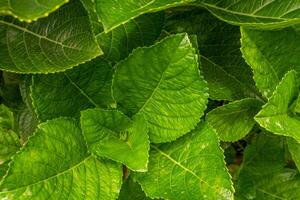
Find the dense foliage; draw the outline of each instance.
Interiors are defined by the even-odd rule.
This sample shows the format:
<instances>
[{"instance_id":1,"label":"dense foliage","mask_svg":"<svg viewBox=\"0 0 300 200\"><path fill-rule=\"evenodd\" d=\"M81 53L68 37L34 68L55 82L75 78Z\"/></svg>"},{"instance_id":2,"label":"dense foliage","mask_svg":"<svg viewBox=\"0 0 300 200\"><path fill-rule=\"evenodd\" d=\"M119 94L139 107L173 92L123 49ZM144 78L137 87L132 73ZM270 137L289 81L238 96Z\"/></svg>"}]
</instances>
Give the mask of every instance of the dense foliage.
<instances>
[{"instance_id":1,"label":"dense foliage","mask_svg":"<svg viewBox=\"0 0 300 200\"><path fill-rule=\"evenodd\" d=\"M0 113L0 196L1 200L24 199L125 200L164 199L176 200L223 199L300 199L300 95L299 91L300 47L300 0L92 0L25 0L0 0L0 61L1 77L0 94L1 98Z\"/></svg>"}]
</instances>

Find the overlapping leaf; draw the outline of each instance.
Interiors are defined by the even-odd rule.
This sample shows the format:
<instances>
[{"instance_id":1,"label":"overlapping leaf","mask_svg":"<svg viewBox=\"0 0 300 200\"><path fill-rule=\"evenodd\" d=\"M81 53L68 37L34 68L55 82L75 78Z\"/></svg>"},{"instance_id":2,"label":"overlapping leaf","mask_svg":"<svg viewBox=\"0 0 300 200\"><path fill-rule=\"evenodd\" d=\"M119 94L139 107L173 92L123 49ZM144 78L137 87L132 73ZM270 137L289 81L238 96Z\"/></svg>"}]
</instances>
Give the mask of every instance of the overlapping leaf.
<instances>
[{"instance_id":1,"label":"overlapping leaf","mask_svg":"<svg viewBox=\"0 0 300 200\"><path fill-rule=\"evenodd\" d=\"M116 199L120 188L121 176L120 166L106 160L98 159L88 154L86 144L82 135L81 131L74 120L65 118L59 118L39 125L38 129L25 146L14 158L5 177L1 183L1 187L0 197L4 199L72 199L106 199L111 200Z\"/></svg>"},{"instance_id":2,"label":"overlapping leaf","mask_svg":"<svg viewBox=\"0 0 300 200\"><path fill-rule=\"evenodd\" d=\"M81 112L81 124L83 132L89 148L89 151L95 155L102 156L121 162L134 171L147 171L149 145L147 124L142 116L136 116L133 121L129 118L120 112L115 110L89 109Z\"/></svg>"},{"instance_id":3,"label":"overlapping leaf","mask_svg":"<svg viewBox=\"0 0 300 200\"><path fill-rule=\"evenodd\" d=\"M118 104L118 108L128 115L132 116L137 113L143 114L148 123L150 138L152 142L165 142L173 140L185 134L195 127L199 120L205 110L208 96L205 82L199 74L198 65L198 58L186 34L182 34L170 36L153 46L138 49L126 59L116 65L116 72L113 81L113 90L114 96Z\"/></svg>"},{"instance_id":4,"label":"overlapping leaf","mask_svg":"<svg viewBox=\"0 0 300 200\"><path fill-rule=\"evenodd\" d=\"M23 21L24 20L28 22L31 22L32 20L36 20L41 17L47 17L49 13L53 12L57 9L62 5L68 2L68 0L50 0L52 1L44 0L30 0L22 1L22 3L19 2L21 1L15 0L1 0L0 3L0 14L8 14L18 18L19 19Z\"/></svg>"},{"instance_id":5,"label":"overlapping leaf","mask_svg":"<svg viewBox=\"0 0 300 200\"><path fill-rule=\"evenodd\" d=\"M158 146L154 145L151 146L149 166L148 172L144 173L135 174L135 177L140 184L147 195L152 198L159 198L183 200L206 199L233 199L233 190L231 180L226 168L222 151L219 146L218 139L215 131L208 125L205 123L197 127L194 131L172 143L163 144Z\"/></svg>"},{"instance_id":6,"label":"overlapping leaf","mask_svg":"<svg viewBox=\"0 0 300 200\"><path fill-rule=\"evenodd\" d=\"M300 143L300 136L298 133L300 130L300 121L298 116L291 112L290 106L298 95L299 89L298 84L298 80L297 75L295 71L289 71L284 77L280 83L277 87L273 94L269 99L268 103L264 105L262 109L255 117L255 119L262 127L275 134L287 136L292 137Z\"/></svg>"},{"instance_id":7,"label":"overlapping leaf","mask_svg":"<svg viewBox=\"0 0 300 200\"><path fill-rule=\"evenodd\" d=\"M252 1L246 0L196 0L196 2L205 7L209 10L216 16L221 19L227 22L235 25L239 25L253 28L264 29L278 28L283 27L290 26L296 24L300 22L300 1L298 0L291 1L273 0L250 0Z\"/></svg>"},{"instance_id":8,"label":"overlapping leaf","mask_svg":"<svg viewBox=\"0 0 300 200\"><path fill-rule=\"evenodd\" d=\"M144 192L142 190L139 184L136 182L130 177L123 183L118 200L129 200L127 199L136 200L150 200L150 198L146 197Z\"/></svg>"},{"instance_id":9,"label":"overlapping leaf","mask_svg":"<svg viewBox=\"0 0 300 200\"><path fill-rule=\"evenodd\" d=\"M287 142L289 150L293 159L293 160L295 163L299 171L300 169L300 143L295 140L291 138L287 138Z\"/></svg>"},{"instance_id":10,"label":"overlapping leaf","mask_svg":"<svg viewBox=\"0 0 300 200\"><path fill-rule=\"evenodd\" d=\"M208 84L210 97L211 99L220 100L237 100L248 97L260 96L256 90L252 76L251 68L245 62L241 55L240 48L240 33L239 28L220 21L208 12L203 10L188 10L188 11L176 13L168 17L165 27L165 30L171 33L186 32L191 35L193 34L197 36L199 51L201 55L201 68L204 77Z\"/></svg>"},{"instance_id":11,"label":"overlapping leaf","mask_svg":"<svg viewBox=\"0 0 300 200\"><path fill-rule=\"evenodd\" d=\"M285 150L286 146L283 138L261 134L260 134L246 150L242 167L239 174L237 186L237 192L236 199L300 199L300 173L296 170L285 167L286 164L285 159Z\"/></svg>"},{"instance_id":12,"label":"overlapping leaf","mask_svg":"<svg viewBox=\"0 0 300 200\"><path fill-rule=\"evenodd\" d=\"M262 103L256 99L245 99L233 102L223 106L217 108L211 111L206 115L206 119L216 130L218 134L220 139L224 141L236 141L241 139L249 133L255 124L254 116L258 113L262 105Z\"/></svg>"},{"instance_id":13,"label":"overlapping leaf","mask_svg":"<svg viewBox=\"0 0 300 200\"><path fill-rule=\"evenodd\" d=\"M29 24L20 22L12 17L0 17L0 50L0 69L13 72L22 73L42 73L63 71L71 68L79 64L87 61L101 54L99 47L93 34L87 13L79 1L73 1L65 5L60 9L47 17Z\"/></svg>"},{"instance_id":14,"label":"overlapping leaf","mask_svg":"<svg viewBox=\"0 0 300 200\"><path fill-rule=\"evenodd\" d=\"M100 57L94 60L67 71L55 74L41 75L34 75L31 88L33 103L39 118L43 121L61 116L79 116L80 111L92 107L99 106L106 107L113 103L111 93L112 67L108 62L101 59Z\"/></svg>"},{"instance_id":15,"label":"overlapping leaf","mask_svg":"<svg viewBox=\"0 0 300 200\"><path fill-rule=\"evenodd\" d=\"M254 76L255 81L257 86L261 92L265 97L270 97L284 75L286 73L290 70L295 70L300 73L300 61L298 56L300 52L300 47L299 32L297 27L293 27L275 31L261 31L246 29L241 29L242 37L241 39L242 43L242 48L241 48L244 57L253 70Z\"/></svg>"}]
</instances>

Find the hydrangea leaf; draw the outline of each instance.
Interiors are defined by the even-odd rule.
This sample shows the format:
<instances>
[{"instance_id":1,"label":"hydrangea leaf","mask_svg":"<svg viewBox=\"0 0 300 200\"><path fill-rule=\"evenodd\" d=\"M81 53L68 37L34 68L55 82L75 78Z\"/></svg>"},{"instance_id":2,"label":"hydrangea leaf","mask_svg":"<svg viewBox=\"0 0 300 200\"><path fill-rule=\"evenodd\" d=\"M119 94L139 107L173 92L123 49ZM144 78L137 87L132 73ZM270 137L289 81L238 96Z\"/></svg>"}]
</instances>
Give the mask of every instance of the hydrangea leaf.
<instances>
[{"instance_id":1,"label":"hydrangea leaf","mask_svg":"<svg viewBox=\"0 0 300 200\"><path fill-rule=\"evenodd\" d=\"M90 109L81 112L81 124L84 135L88 145L89 151L93 154L99 156L103 156L122 163L132 170L142 172L147 171L148 157L149 145L148 134L147 136L148 131L146 123L142 116L138 116L133 120L132 120L120 112L116 110Z\"/></svg>"},{"instance_id":2,"label":"hydrangea leaf","mask_svg":"<svg viewBox=\"0 0 300 200\"><path fill-rule=\"evenodd\" d=\"M255 123L254 117L259 111L262 105L262 103L256 99L244 99L239 101L235 101L225 105L217 108L209 112L206 116L207 122L215 128L219 136L220 140L233 142L241 139L249 133L254 126L256 122Z\"/></svg>"},{"instance_id":3,"label":"hydrangea leaf","mask_svg":"<svg viewBox=\"0 0 300 200\"><path fill-rule=\"evenodd\" d=\"M142 191L141 187L138 183L133 180L134 179L130 177L123 183L118 200L129 200L127 199L134 200L150 200L150 198L146 197L145 193Z\"/></svg>"},{"instance_id":4,"label":"hydrangea leaf","mask_svg":"<svg viewBox=\"0 0 300 200\"><path fill-rule=\"evenodd\" d=\"M52 1L44 0L40 0L38 1L34 0L30 0L22 1L22 3L19 2L21 1L15 0L1 0L0 3L0 14L4 14L11 15L17 18L22 21L25 21L30 22L37 19L42 17L46 17L52 12L56 10L61 6L69 1L70 0L50 0Z\"/></svg>"},{"instance_id":5,"label":"hydrangea leaf","mask_svg":"<svg viewBox=\"0 0 300 200\"><path fill-rule=\"evenodd\" d=\"M300 143L300 135L297 133L300 129L300 121L298 117L290 111L290 106L293 101L298 95L298 80L297 75L295 71L289 71L283 78L279 84L271 97L270 97L268 102L264 105L262 109L255 117L255 119L262 127L275 134L287 136L292 137Z\"/></svg>"},{"instance_id":6,"label":"hydrangea leaf","mask_svg":"<svg viewBox=\"0 0 300 200\"><path fill-rule=\"evenodd\" d=\"M246 29L241 29L242 37L241 39L242 47L241 49L244 57L253 70L254 75L254 79L258 88L265 97L270 97L284 75L290 70L295 70L300 73L300 61L298 55L300 52L299 31L296 27L292 27L284 29L275 31L262 31Z\"/></svg>"},{"instance_id":7,"label":"hydrangea leaf","mask_svg":"<svg viewBox=\"0 0 300 200\"><path fill-rule=\"evenodd\" d=\"M136 50L126 59L120 62L116 66L116 71L113 81L113 93L119 108L127 115L132 116L137 113L143 113L148 124L150 140L155 143L171 141L187 133L196 126L205 110L208 96L207 92L206 83L200 75L198 67L198 58L187 35L183 34L179 34L170 36L150 47L140 48Z\"/></svg>"},{"instance_id":8,"label":"hydrangea leaf","mask_svg":"<svg viewBox=\"0 0 300 200\"><path fill-rule=\"evenodd\" d=\"M143 190L150 198L157 198L185 200L204 199L233 199L233 187L226 167L222 150L221 150L216 132L207 124L203 123L190 133L173 142L159 145L151 145L149 165L148 173L135 173L134 176L137 181L141 184Z\"/></svg>"},{"instance_id":9,"label":"hydrangea leaf","mask_svg":"<svg viewBox=\"0 0 300 200\"><path fill-rule=\"evenodd\" d=\"M75 116L79 117L80 111L92 107L99 106L106 107L114 102L111 95L111 85L113 69L111 65L106 61L102 60L101 58L97 58L76 68L59 73L44 75L34 75L31 88L33 104L39 118L43 121L61 116L68 116L72 117Z\"/></svg>"},{"instance_id":10,"label":"hydrangea leaf","mask_svg":"<svg viewBox=\"0 0 300 200\"><path fill-rule=\"evenodd\" d=\"M217 19L207 11L195 9L168 15L164 29L170 33L186 32L190 35L192 34L197 36L201 62L201 70L205 79L208 84L210 98L216 100L230 100L228 101L238 100L247 97L261 96L260 95L256 88L252 77L253 75L251 69L242 57L240 50L240 31L239 27L233 26Z\"/></svg>"},{"instance_id":11,"label":"hydrangea leaf","mask_svg":"<svg viewBox=\"0 0 300 200\"><path fill-rule=\"evenodd\" d=\"M237 182L236 191L237 189L236 199L300 199L300 175L297 170L288 168L286 167L285 156L286 147L284 138L276 136L270 136L262 133L256 137L249 146L245 150L243 163L241 167Z\"/></svg>"},{"instance_id":12,"label":"hydrangea leaf","mask_svg":"<svg viewBox=\"0 0 300 200\"><path fill-rule=\"evenodd\" d=\"M246 0L197 0L196 2L205 7L216 16L220 19L232 24L237 25L259 29L272 29L290 26L300 22L299 0L291 1L274 0L268 1L254 0L250 1Z\"/></svg>"},{"instance_id":13,"label":"hydrangea leaf","mask_svg":"<svg viewBox=\"0 0 300 200\"><path fill-rule=\"evenodd\" d=\"M126 23L130 20L148 12L152 12L161 10L180 5L185 5L190 2L195 0L134 0L136 1L128 0L119 1L113 0L114 1L108 0L94 0L95 8L99 19L103 24L105 31L108 32L120 25Z\"/></svg>"},{"instance_id":14,"label":"hydrangea leaf","mask_svg":"<svg viewBox=\"0 0 300 200\"><path fill-rule=\"evenodd\" d=\"M7 173L1 183L1 187L0 197L10 199L94 199L112 200L117 198L121 184L122 175L120 166L106 160L98 159L88 154L87 148L82 134L75 120L64 118L58 118L53 120L40 124L34 135L28 141L22 150L14 156Z\"/></svg>"},{"instance_id":15,"label":"hydrangea leaf","mask_svg":"<svg viewBox=\"0 0 300 200\"><path fill-rule=\"evenodd\" d=\"M0 17L0 36L2 39L0 43L0 69L18 73L43 73L64 71L98 56L102 53L97 43L92 31L88 15L81 3L78 1L72 1L57 11L51 14L47 18L43 18L35 22L29 24L21 22L8 16Z\"/></svg>"}]
</instances>

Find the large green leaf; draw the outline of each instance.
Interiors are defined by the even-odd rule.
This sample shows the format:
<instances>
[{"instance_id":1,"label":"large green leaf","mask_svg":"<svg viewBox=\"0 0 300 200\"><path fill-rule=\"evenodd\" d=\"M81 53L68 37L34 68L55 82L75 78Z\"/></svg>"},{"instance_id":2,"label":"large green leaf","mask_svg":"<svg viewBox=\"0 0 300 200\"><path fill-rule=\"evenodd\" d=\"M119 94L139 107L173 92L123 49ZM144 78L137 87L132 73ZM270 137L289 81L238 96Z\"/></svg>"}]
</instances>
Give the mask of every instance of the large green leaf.
<instances>
[{"instance_id":1,"label":"large green leaf","mask_svg":"<svg viewBox=\"0 0 300 200\"><path fill-rule=\"evenodd\" d=\"M198 40L200 55L201 53L201 68L204 77L208 84L210 98L217 100L238 100L247 97L261 96L256 90L252 75L251 68L246 63L242 57L240 50L240 32L239 27L233 26L217 19L207 11L201 10L190 10L183 12L176 12L175 14L171 14L167 19L165 30L171 33L185 32L196 35Z\"/></svg>"},{"instance_id":2,"label":"large green leaf","mask_svg":"<svg viewBox=\"0 0 300 200\"><path fill-rule=\"evenodd\" d=\"M47 17L29 24L20 22L12 17L0 17L0 50L0 69L20 73L42 73L63 71L71 68L79 64L87 61L101 54L101 51L93 34L87 13L79 1L73 1L65 5L60 9Z\"/></svg>"},{"instance_id":3,"label":"large green leaf","mask_svg":"<svg viewBox=\"0 0 300 200\"><path fill-rule=\"evenodd\" d=\"M75 120L64 118L58 118L39 125L38 129L21 151L14 157L12 162L6 175L1 183L1 187L0 197L5 199L92 199L90 200L98 199L111 200L116 199L120 188L122 175L120 166L106 160L98 159L88 154L87 148L81 131L76 124Z\"/></svg>"},{"instance_id":4,"label":"large green leaf","mask_svg":"<svg viewBox=\"0 0 300 200\"><path fill-rule=\"evenodd\" d=\"M231 24L244 26L254 28L267 29L284 27L296 24L300 22L300 10L299 12L300 4L299 0L286 1L288 0L222 0L196 0L196 4L198 3L206 8L216 16L221 19Z\"/></svg>"},{"instance_id":5,"label":"large green leaf","mask_svg":"<svg viewBox=\"0 0 300 200\"><path fill-rule=\"evenodd\" d=\"M300 120L298 116L291 111L290 106L298 95L298 80L297 75L295 71L289 71L284 77L280 83L277 87L273 94L269 99L269 101L265 104L260 112L255 116L255 120L263 127L269 131L275 134L293 137L295 139L300 143L300 137L299 133L300 129Z\"/></svg>"},{"instance_id":6,"label":"large green leaf","mask_svg":"<svg viewBox=\"0 0 300 200\"><path fill-rule=\"evenodd\" d=\"M299 171L300 169L300 143L295 140L291 138L287 138L287 142L289 150L294 161L298 169Z\"/></svg>"},{"instance_id":7,"label":"large green leaf","mask_svg":"<svg viewBox=\"0 0 300 200\"><path fill-rule=\"evenodd\" d=\"M286 168L285 155L286 147L284 138L265 135L262 133L256 137L252 143L245 150L243 163L238 177L236 191L237 189L237 199L245 200L246 199L262 199L266 200L289 199L300 199L300 175L297 170Z\"/></svg>"},{"instance_id":8,"label":"large green leaf","mask_svg":"<svg viewBox=\"0 0 300 200\"><path fill-rule=\"evenodd\" d=\"M283 76L287 72L292 69L297 70L295 71L300 72L300 62L299 58L300 48L299 32L297 28L293 27L294 28L288 28L276 31L261 31L246 29L241 29L242 37L241 39L242 43L242 48L241 48L244 57L253 70L254 75L254 79L258 88L265 97L270 97Z\"/></svg>"},{"instance_id":9,"label":"large green leaf","mask_svg":"<svg viewBox=\"0 0 300 200\"><path fill-rule=\"evenodd\" d=\"M102 156L121 162L134 171L147 171L149 144L148 136L147 133L148 131L146 123L142 116L138 116L133 121L122 113L116 110L89 109L81 112L81 126L90 152L98 156Z\"/></svg>"},{"instance_id":10,"label":"large green leaf","mask_svg":"<svg viewBox=\"0 0 300 200\"><path fill-rule=\"evenodd\" d=\"M111 85L113 69L111 65L106 61L102 60L101 57L76 67L76 68L59 73L44 75L34 75L31 88L33 103L39 118L43 121L61 116L75 116L79 117L80 111L90 107L101 106L105 107L113 102L111 94Z\"/></svg>"},{"instance_id":11,"label":"large green leaf","mask_svg":"<svg viewBox=\"0 0 300 200\"><path fill-rule=\"evenodd\" d=\"M140 184L147 195L152 198L156 198L161 197L167 199L185 200L206 199L233 199L233 189L231 180L226 168L222 151L219 145L218 138L215 131L210 126L205 123L203 123L190 133L174 142L160 145L159 146L151 145L149 168L148 172L144 173L136 173L135 177Z\"/></svg>"},{"instance_id":12,"label":"large green leaf","mask_svg":"<svg viewBox=\"0 0 300 200\"><path fill-rule=\"evenodd\" d=\"M95 8L98 15L99 20L103 23L104 28L106 32L110 31L120 25L125 23L134 18L145 13L157 11L176 6L180 5L184 5L195 0L133 0L124 0L120 1L114 0L94 0Z\"/></svg>"},{"instance_id":13,"label":"large green leaf","mask_svg":"<svg viewBox=\"0 0 300 200\"><path fill-rule=\"evenodd\" d=\"M68 2L70 0L50 0L52 1L46 0L28 0L20 2L21 1L15 0L0 0L0 14L7 14L16 17L22 21L24 20L28 22L31 22L32 20L36 20L41 17L46 17L52 12L56 10L62 5Z\"/></svg>"},{"instance_id":14,"label":"large green leaf","mask_svg":"<svg viewBox=\"0 0 300 200\"><path fill-rule=\"evenodd\" d=\"M236 141L241 139L249 133L255 124L254 116L258 113L262 105L262 103L256 99L244 99L239 101L235 101L226 105L219 107L211 111L206 115L206 119L210 125L212 125L216 130L219 136L222 141Z\"/></svg>"},{"instance_id":15,"label":"large green leaf","mask_svg":"<svg viewBox=\"0 0 300 200\"><path fill-rule=\"evenodd\" d=\"M113 92L119 108L126 114L131 116L137 113L142 113L147 121L150 132L149 132L151 141L157 143L171 141L185 134L195 127L199 120L205 110L208 96L207 92L206 83L199 74L198 63L198 58L186 34L179 34L173 35L150 47L140 48L135 51L126 59L116 65L116 72L113 81Z\"/></svg>"},{"instance_id":16,"label":"large green leaf","mask_svg":"<svg viewBox=\"0 0 300 200\"><path fill-rule=\"evenodd\" d=\"M159 36L161 32L164 21L164 13L159 12L157 13L145 14L129 21L127 23L123 24L107 33L103 32L96 36L98 42L104 53L104 57L111 61L116 62L128 56L131 51L137 47L151 45Z\"/></svg>"}]
</instances>

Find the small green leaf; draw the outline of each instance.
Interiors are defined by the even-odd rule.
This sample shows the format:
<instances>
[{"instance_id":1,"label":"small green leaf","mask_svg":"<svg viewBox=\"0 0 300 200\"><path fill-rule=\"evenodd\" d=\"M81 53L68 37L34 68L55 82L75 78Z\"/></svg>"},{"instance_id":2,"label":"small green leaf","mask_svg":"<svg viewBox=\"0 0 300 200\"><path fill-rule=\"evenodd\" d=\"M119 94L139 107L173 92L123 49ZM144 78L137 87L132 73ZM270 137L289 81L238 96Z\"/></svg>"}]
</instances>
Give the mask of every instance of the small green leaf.
<instances>
[{"instance_id":1,"label":"small green leaf","mask_svg":"<svg viewBox=\"0 0 300 200\"><path fill-rule=\"evenodd\" d=\"M6 14L11 15L17 18L22 21L25 21L30 22L37 19L42 17L46 17L52 12L56 10L61 6L69 1L70 0L50 0L52 1L44 0L30 0L22 1L22 3L19 2L21 1L15 0L1 0L0 3L0 14Z\"/></svg>"},{"instance_id":2,"label":"small green leaf","mask_svg":"<svg viewBox=\"0 0 300 200\"><path fill-rule=\"evenodd\" d=\"M242 100L233 102L217 108L211 111L207 114L206 119L210 125L212 125L216 130L219 136L222 141L228 141L233 142L241 139L249 133L255 124L254 116L258 113L262 105L262 103L256 99L244 99Z\"/></svg>"},{"instance_id":3,"label":"small green leaf","mask_svg":"<svg viewBox=\"0 0 300 200\"><path fill-rule=\"evenodd\" d=\"M262 127L275 134L287 136L292 137L300 143L300 136L298 133L300 130L300 121L298 117L290 111L290 106L294 100L298 95L298 80L297 75L295 71L289 71L284 77L277 87L272 96L270 97L268 102L264 105L262 109L255 117L255 119Z\"/></svg>"},{"instance_id":4,"label":"small green leaf","mask_svg":"<svg viewBox=\"0 0 300 200\"><path fill-rule=\"evenodd\" d=\"M133 121L120 112L115 110L90 109L81 112L81 124L84 136L85 136L88 146L90 152L98 156L103 156L122 163L132 170L137 171L147 171L149 145L147 125L142 116L136 116Z\"/></svg>"},{"instance_id":5,"label":"small green leaf","mask_svg":"<svg viewBox=\"0 0 300 200\"><path fill-rule=\"evenodd\" d=\"M287 138L287 142L289 150L293 159L293 160L295 163L299 171L300 169L300 143L296 141L297 140L291 138Z\"/></svg>"},{"instance_id":6,"label":"small green leaf","mask_svg":"<svg viewBox=\"0 0 300 200\"><path fill-rule=\"evenodd\" d=\"M148 173L135 173L134 176L141 185L143 190L151 198L179 199L185 200L206 199L233 199L233 188L231 180L225 165L223 153L220 147L216 132L208 125L205 123L199 126L193 131L187 135L173 142L160 145L151 145L149 165Z\"/></svg>"},{"instance_id":7,"label":"small green leaf","mask_svg":"<svg viewBox=\"0 0 300 200\"><path fill-rule=\"evenodd\" d=\"M170 36L153 46L149 47L140 48L136 50L126 59L116 65L116 72L113 81L113 94L118 104L118 108L128 115L132 116L137 113L143 114L148 123L150 140L155 143L171 141L187 133L196 126L205 110L208 96L207 92L206 83L200 75L198 67L198 58L187 35L183 34L179 34Z\"/></svg>"},{"instance_id":8,"label":"small green leaf","mask_svg":"<svg viewBox=\"0 0 300 200\"><path fill-rule=\"evenodd\" d=\"M31 88L33 104L39 118L39 119L43 121L61 116L79 117L80 111L88 108L97 106L106 107L113 102L111 94L111 85L113 69L111 65L106 61L102 60L101 57L76 67L76 68L59 73L44 75L34 75Z\"/></svg>"},{"instance_id":9,"label":"small green leaf","mask_svg":"<svg viewBox=\"0 0 300 200\"><path fill-rule=\"evenodd\" d=\"M243 163L238 177L236 189L237 190L236 199L274 199L300 199L300 173L296 170L285 167L286 164L285 159L285 151L286 145L283 137L265 135L264 133L260 133L245 150Z\"/></svg>"},{"instance_id":10,"label":"small green leaf","mask_svg":"<svg viewBox=\"0 0 300 200\"><path fill-rule=\"evenodd\" d=\"M299 58L300 48L299 31L294 27L284 29L275 31L262 31L247 29L241 29L242 36L241 39L242 46L241 50L245 59L252 69L254 74L254 79L259 90L265 97L269 98L272 94L282 78L288 71L293 70L300 72L300 62Z\"/></svg>"},{"instance_id":11,"label":"small green leaf","mask_svg":"<svg viewBox=\"0 0 300 200\"><path fill-rule=\"evenodd\" d=\"M249 0L196 0L196 2L205 7L216 16L220 19L232 24L237 25L259 29L272 29L290 26L299 23L300 21L299 0L291 1L273 0L269 1L253 0L249 1Z\"/></svg>"},{"instance_id":12,"label":"small green leaf","mask_svg":"<svg viewBox=\"0 0 300 200\"><path fill-rule=\"evenodd\" d=\"M150 198L146 197L144 192L142 191L141 186L130 177L123 183L118 200L150 200Z\"/></svg>"},{"instance_id":13,"label":"small green leaf","mask_svg":"<svg viewBox=\"0 0 300 200\"><path fill-rule=\"evenodd\" d=\"M0 17L0 36L1 40L0 45L0 69L18 73L43 73L64 71L98 56L102 53L93 34L87 13L79 1L73 1L65 5L60 9L47 17L29 24L20 22L12 17Z\"/></svg>"},{"instance_id":14,"label":"small green leaf","mask_svg":"<svg viewBox=\"0 0 300 200\"><path fill-rule=\"evenodd\" d=\"M81 131L74 120L67 118L59 118L40 124L34 135L29 140L21 151L14 156L9 168L8 172L1 183L0 190L1 188L0 197L5 199L89 199L93 200L97 199L112 200L117 198L121 184L121 177L122 177L120 165L110 162L106 160L98 159L88 154L87 148Z\"/></svg>"}]
</instances>

